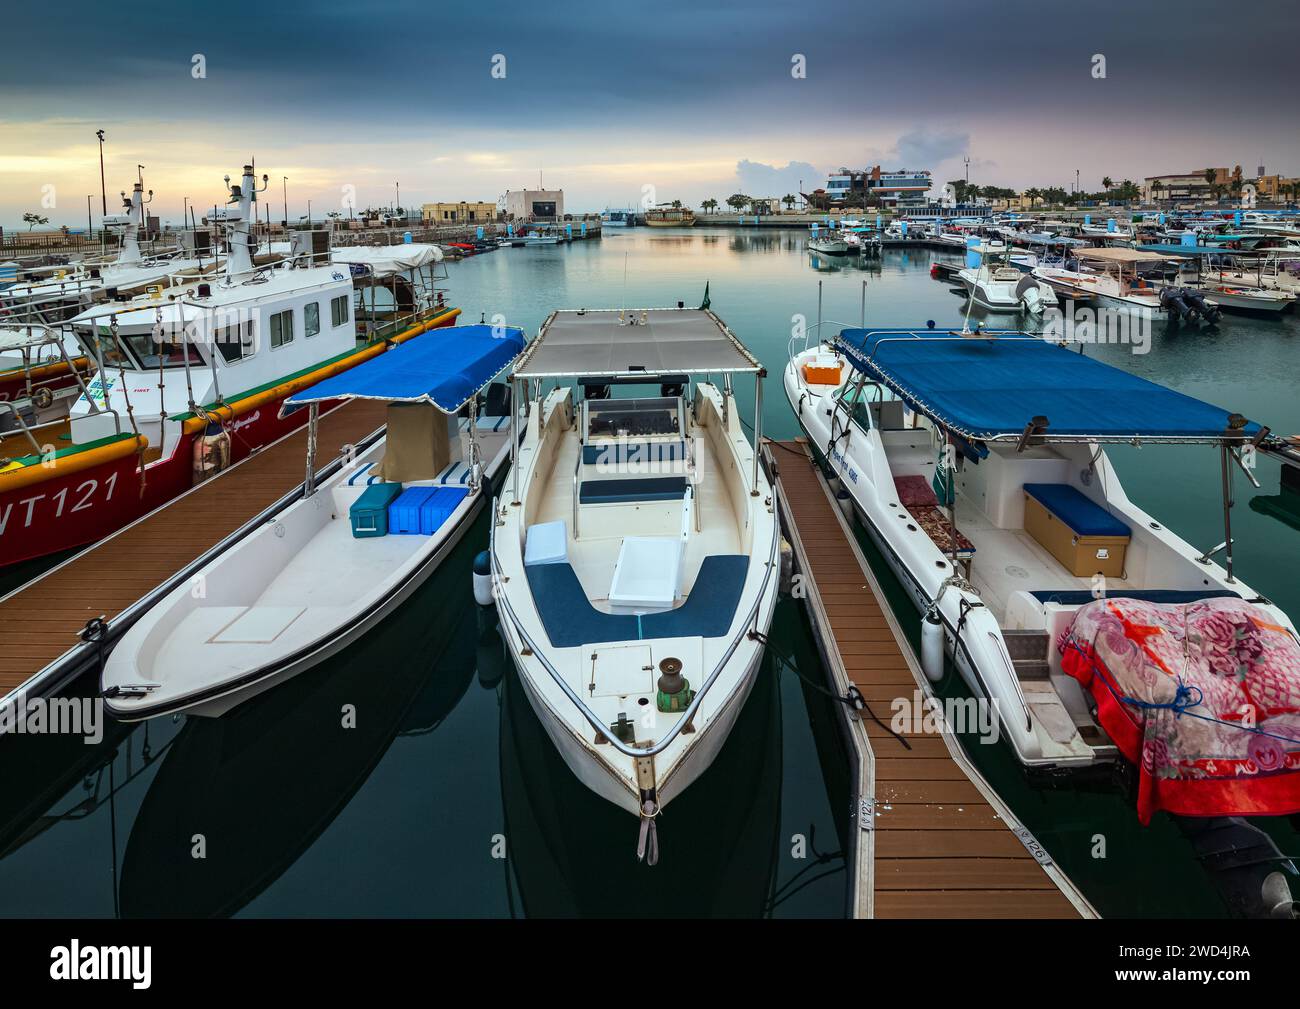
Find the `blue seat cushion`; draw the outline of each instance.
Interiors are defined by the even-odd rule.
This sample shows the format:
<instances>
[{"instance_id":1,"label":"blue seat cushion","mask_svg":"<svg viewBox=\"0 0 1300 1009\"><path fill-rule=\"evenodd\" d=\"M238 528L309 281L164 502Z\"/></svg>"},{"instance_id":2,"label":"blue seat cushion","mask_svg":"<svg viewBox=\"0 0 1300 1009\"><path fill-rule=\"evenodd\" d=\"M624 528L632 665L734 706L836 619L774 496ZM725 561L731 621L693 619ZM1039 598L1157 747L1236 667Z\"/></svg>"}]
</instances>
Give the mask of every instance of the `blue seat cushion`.
<instances>
[{"instance_id":1,"label":"blue seat cushion","mask_svg":"<svg viewBox=\"0 0 1300 1009\"><path fill-rule=\"evenodd\" d=\"M585 504L618 503L680 499L684 496L686 488L686 478L682 476L666 477L646 477L588 480L582 482L580 493L580 502Z\"/></svg>"},{"instance_id":2,"label":"blue seat cushion","mask_svg":"<svg viewBox=\"0 0 1300 1009\"><path fill-rule=\"evenodd\" d=\"M1079 536L1130 536L1131 530L1127 525L1071 485L1035 483L1023 485L1024 492L1041 504Z\"/></svg>"},{"instance_id":3,"label":"blue seat cushion","mask_svg":"<svg viewBox=\"0 0 1300 1009\"><path fill-rule=\"evenodd\" d=\"M726 634L732 622L743 588L748 566L748 557L744 555L715 555L704 559L691 592L685 602L676 609L642 616L604 613L593 607L569 563L529 564L525 569L538 611L552 645L559 648L616 641L645 640L672 637L718 637Z\"/></svg>"},{"instance_id":4,"label":"blue seat cushion","mask_svg":"<svg viewBox=\"0 0 1300 1009\"><path fill-rule=\"evenodd\" d=\"M1111 590L1106 593L1106 598L1127 598L1159 604L1183 604L1205 599L1227 597L1241 598L1238 593L1222 589L1206 589L1202 590ZM1073 606L1084 605L1096 599L1089 590L1039 590L1032 593L1039 602Z\"/></svg>"}]
</instances>

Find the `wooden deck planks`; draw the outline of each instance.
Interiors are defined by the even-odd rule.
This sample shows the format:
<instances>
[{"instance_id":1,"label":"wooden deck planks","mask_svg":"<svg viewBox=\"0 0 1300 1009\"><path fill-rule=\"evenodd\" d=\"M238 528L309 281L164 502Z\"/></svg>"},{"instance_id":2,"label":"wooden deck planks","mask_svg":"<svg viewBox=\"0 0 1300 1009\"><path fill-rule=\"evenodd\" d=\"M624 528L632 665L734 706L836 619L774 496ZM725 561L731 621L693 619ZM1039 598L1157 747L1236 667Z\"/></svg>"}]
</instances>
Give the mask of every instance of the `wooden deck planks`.
<instances>
[{"instance_id":1,"label":"wooden deck planks","mask_svg":"<svg viewBox=\"0 0 1300 1009\"><path fill-rule=\"evenodd\" d=\"M778 466L782 490L803 551L834 639L826 645L837 649L844 669L882 725L869 717L862 721L873 752L875 787L874 915L881 918L1022 918L1079 917L1079 911L1032 856L956 760L942 735L904 733L909 748L888 728L895 698L912 699L920 687L908 658L848 541L814 467L799 443L788 442L772 454Z\"/></svg>"},{"instance_id":2,"label":"wooden deck planks","mask_svg":"<svg viewBox=\"0 0 1300 1009\"><path fill-rule=\"evenodd\" d=\"M112 618L302 482L305 463L305 428L267 447L192 492L174 500L114 536L90 548L0 602L0 638L6 645L0 656L0 696L17 687L77 643L77 635L88 620L101 614ZM320 417L316 460L322 466L339 454L344 445L357 443L385 424L385 403L355 400Z\"/></svg>"}]
</instances>

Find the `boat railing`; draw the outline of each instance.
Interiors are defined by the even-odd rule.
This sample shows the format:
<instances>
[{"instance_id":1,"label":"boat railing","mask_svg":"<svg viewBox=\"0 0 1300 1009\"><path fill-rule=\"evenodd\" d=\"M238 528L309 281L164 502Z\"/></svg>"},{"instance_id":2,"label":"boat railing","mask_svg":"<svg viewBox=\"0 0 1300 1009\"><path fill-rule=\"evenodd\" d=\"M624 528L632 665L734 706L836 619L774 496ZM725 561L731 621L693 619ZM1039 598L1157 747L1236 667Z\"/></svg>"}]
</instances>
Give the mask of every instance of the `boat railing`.
<instances>
[{"instance_id":1,"label":"boat railing","mask_svg":"<svg viewBox=\"0 0 1300 1009\"><path fill-rule=\"evenodd\" d=\"M493 595L499 609L505 613L528 653L539 661L553 680L596 732L621 753L635 759L652 757L664 751L693 720L709 690L718 679L746 635L742 632L735 635L724 653L677 722L660 741L649 747L640 748L623 743L594 711L590 709L527 633L501 587L505 580L496 546L496 537L500 514L499 499L494 498L490 540L490 552L493 582ZM774 535L762 582L755 599L742 624L742 628L755 624L768 584L777 565L777 548L778 538Z\"/></svg>"},{"instance_id":2,"label":"boat railing","mask_svg":"<svg viewBox=\"0 0 1300 1009\"><path fill-rule=\"evenodd\" d=\"M802 338L802 348L801 353L806 353L811 347L814 335L818 338L818 342L822 342L821 331L824 327L855 328L854 324L829 319L821 320L805 328L801 337L800 332L793 332L788 342L787 351L787 358L792 360L796 353L796 346Z\"/></svg>"},{"instance_id":3,"label":"boat railing","mask_svg":"<svg viewBox=\"0 0 1300 1009\"><path fill-rule=\"evenodd\" d=\"M36 400L38 393L32 390L33 384L42 388L56 379L31 381L30 372L33 367L46 367L60 363L64 365L90 406L91 413L108 413L114 417L117 433L121 434L121 424L116 410L108 406L107 399L102 407L91 394L79 370L67 353L66 348L57 331L49 325L26 323L22 328L29 330L43 330L40 335L33 334L29 340L9 349L22 351L24 358L23 370L28 373L28 387L30 399ZM6 408L14 418L16 425L35 449L36 455L42 455L45 449L37 441L30 426L26 423L21 410L21 400L0 401L0 407ZM30 356L32 351L47 347L55 350L56 356L43 362L31 363ZM97 361L97 374L102 385L103 363ZM0 433L0 443L5 436Z\"/></svg>"}]
</instances>

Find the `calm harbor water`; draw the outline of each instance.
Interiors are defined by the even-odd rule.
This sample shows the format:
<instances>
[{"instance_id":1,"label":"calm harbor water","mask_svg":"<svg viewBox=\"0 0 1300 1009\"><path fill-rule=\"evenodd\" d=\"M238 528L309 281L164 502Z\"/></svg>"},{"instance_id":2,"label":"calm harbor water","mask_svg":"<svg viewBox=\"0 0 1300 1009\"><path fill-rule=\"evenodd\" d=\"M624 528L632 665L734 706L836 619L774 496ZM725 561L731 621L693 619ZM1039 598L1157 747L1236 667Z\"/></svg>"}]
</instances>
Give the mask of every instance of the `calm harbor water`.
<instances>
[{"instance_id":1,"label":"calm harbor water","mask_svg":"<svg viewBox=\"0 0 1300 1009\"><path fill-rule=\"evenodd\" d=\"M483 518L452 558L387 624L332 661L217 721L186 718L107 728L103 742L33 737L0 739L0 915L490 916L582 914L836 916L844 913L848 775L830 701L771 658L717 764L664 813L660 865L652 870L635 863L636 821L590 794L568 772L521 693L491 617L471 601L470 561L488 538ZM874 325L960 324L964 302L927 272L938 252L892 251L871 267L813 261L803 250L803 233L700 228L678 231L636 229L566 246L503 250L450 265L450 291L466 322L501 319L533 334L552 308L699 305L707 280L713 307L768 366L763 433L790 438L798 432L778 379L793 327L815 323L820 280L828 332L859 321L865 281L866 319ZM1104 915L1223 915L1226 906L1186 840L1167 816L1141 828L1124 789L1110 782L1052 786L1028 782L1005 746L969 746L982 771ZM1150 354L1137 357L1121 346L1088 350L1114 364L1241 412L1282 432L1300 431L1296 357L1300 316L1276 321L1226 317L1217 330L1156 330ZM1217 455L1209 449L1148 447L1112 453L1131 497L1196 546L1223 540ZM1233 520L1238 575L1295 615L1300 614L1300 531L1279 518L1278 466L1262 459L1257 493L1239 478ZM800 604L785 599L774 620L772 640L810 680L823 676ZM896 611L914 634L919 621L883 565L875 563ZM1291 821L1260 821L1287 854L1300 851ZM752 385L738 382L738 400L752 414ZM356 729L342 727L343 706L356 705ZM803 837L808 858L793 857Z\"/></svg>"}]
</instances>

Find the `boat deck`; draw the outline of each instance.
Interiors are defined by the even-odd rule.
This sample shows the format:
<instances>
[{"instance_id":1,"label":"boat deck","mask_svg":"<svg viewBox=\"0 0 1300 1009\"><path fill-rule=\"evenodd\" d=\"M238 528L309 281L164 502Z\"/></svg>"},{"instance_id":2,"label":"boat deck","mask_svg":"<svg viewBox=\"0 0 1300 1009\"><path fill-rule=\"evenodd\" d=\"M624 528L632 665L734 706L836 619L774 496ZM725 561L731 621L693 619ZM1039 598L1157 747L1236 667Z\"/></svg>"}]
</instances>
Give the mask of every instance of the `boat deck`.
<instances>
[{"instance_id":1,"label":"boat deck","mask_svg":"<svg viewBox=\"0 0 1300 1009\"><path fill-rule=\"evenodd\" d=\"M305 472L305 427L261 450L224 473L167 504L0 599L0 639L7 644L0 656L0 699L23 685L31 693L42 693L59 685L32 680L79 642L78 636L90 619L103 615L109 621L167 580L300 484ZM341 452L344 445L355 445L386 424L386 403L355 400L324 415L318 425L317 465L323 466Z\"/></svg>"},{"instance_id":2,"label":"boat deck","mask_svg":"<svg viewBox=\"0 0 1300 1009\"><path fill-rule=\"evenodd\" d=\"M845 719L858 759L858 847L849 863L855 889L851 899L855 916L889 918L1049 918L1095 916L1091 906L1046 854L1037 859L1028 845L1038 846L970 763L953 733L902 733L910 748L865 713ZM787 533L793 545L811 622L835 689L842 694L854 685L877 717L888 726L895 698L912 700L931 693L917 662L827 484L801 441L766 443L765 450Z\"/></svg>"}]
</instances>

